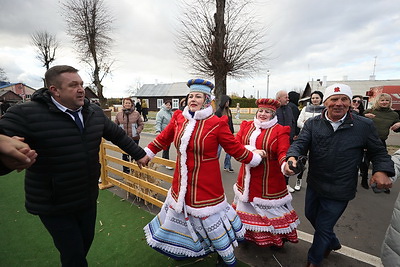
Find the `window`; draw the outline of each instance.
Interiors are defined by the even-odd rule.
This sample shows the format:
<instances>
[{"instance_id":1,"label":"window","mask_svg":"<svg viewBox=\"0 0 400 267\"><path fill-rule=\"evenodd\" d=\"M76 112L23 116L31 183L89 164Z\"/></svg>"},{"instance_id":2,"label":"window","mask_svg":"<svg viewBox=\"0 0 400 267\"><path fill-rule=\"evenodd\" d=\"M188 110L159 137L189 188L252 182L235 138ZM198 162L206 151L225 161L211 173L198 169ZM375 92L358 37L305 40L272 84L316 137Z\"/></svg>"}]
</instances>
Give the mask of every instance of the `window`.
<instances>
[{"instance_id":1,"label":"window","mask_svg":"<svg viewBox=\"0 0 400 267\"><path fill-rule=\"evenodd\" d=\"M172 109L178 109L179 107L179 99L172 99Z\"/></svg>"},{"instance_id":2,"label":"window","mask_svg":"<svg viewBox=\"0 0 400 267\"><path fill-rule=\"evenodd\" d=\"M163 99L157 99L157 108L160 109L163 104L164 100L163 102Z\"/></svg>"}]
</instances>

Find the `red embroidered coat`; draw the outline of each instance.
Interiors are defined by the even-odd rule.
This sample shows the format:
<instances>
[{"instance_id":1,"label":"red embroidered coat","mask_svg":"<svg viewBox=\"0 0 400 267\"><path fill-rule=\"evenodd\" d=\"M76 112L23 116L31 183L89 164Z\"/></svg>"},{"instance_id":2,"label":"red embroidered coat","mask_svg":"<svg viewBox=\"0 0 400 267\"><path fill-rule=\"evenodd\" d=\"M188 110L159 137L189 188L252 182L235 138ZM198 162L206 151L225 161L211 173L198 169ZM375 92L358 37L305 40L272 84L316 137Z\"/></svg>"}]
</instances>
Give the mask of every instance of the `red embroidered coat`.
<instances>
[{"instance_id":1,"label":"red embroidered coat","mask_svg":"<svg viewBox=\"0 0 400 267\"><path fill-rule=\"evenodd\" d=\"M189 213L195 216L207 216L217 212L225 200L224 191L221 176L219 161L217 153L219 144L223 147L226 152L241 162L255 166L262 160L258 154L254 154L248 150L235 139L228 126L226 116L219 118L213 114L212 106L202 110L196 111L193 118L185 107L183 112L179 110L175 111L169 124L145 149L149 156L152 157L158 152L166 148L172 141L177 149L176 169L175 170L171 188L167 199L175 210L181 212L184 204Z\"/></svg>"},{"instance_id":2,"label":"red embroidered coat","mask_svg":"<svg viewBox=\"0 0 400 267\"><path fill-rule=\"evenodd\" d=\"M243 121L239 131L236 136L236 139L245 145L255 146L255 148L267 151L267 158L263 158L261 162L257 167L251 168L247 168L247 173L245 164L242 165L238 175L238 179L235 185L235 193L241 201L250 202L254 202L256 197L256 202L262 203L265 200L273 200L280 199L288 195L285 179L281 171L281 165L285 160L287 151L290 145L289 141L290 135L290 127L275 123L275 117L269 128L256 127L254 121Z\"/></svg>"}]
</instances>

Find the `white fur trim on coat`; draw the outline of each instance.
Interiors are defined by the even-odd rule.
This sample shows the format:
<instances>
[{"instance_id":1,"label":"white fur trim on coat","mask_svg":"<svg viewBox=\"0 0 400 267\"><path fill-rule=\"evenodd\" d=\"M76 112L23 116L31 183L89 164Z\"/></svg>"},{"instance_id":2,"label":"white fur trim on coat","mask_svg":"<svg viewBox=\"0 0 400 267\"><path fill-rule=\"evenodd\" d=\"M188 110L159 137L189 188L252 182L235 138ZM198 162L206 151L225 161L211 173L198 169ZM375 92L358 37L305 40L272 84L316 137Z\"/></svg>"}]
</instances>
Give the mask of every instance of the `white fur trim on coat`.
<instances>
[{"instance_id":1,"label":"white fur trim on coat","mask_svg":"<svg viewBox=\"0 0 400 267\"><path fill-rule=\"evenodd\" d=\"M251 167L255 167L257 166L261 163L262 159L260 155L256 153L253 153L253 157L251 161L249 162L251 163L245 164Z\"/></svg>"},{"instance_id":2,"label":"white fur trim on coat","mask_svg":"<svg viewBox=\"0 0 400 267\"><path fill-rule=\"evenodd\" d=\"M150 159L153 159L154 158L156 154L151 151L148 147L145 147L144 150L146 153L148 157L149 155Z\"/></svg>"},{"instance_id":3,"label":"white fur trim on coat","mask_svg":"<svg viewBox=\"0 0 400 267\"><path fill-rule=\"evenodd\" d=\"M227 207L229 205L227 201L226 196L224 200L224 201L216 205L202 208L193 208L189 206L185 206L188 213L196 217L206 217L221 211ZM180 205L180 203L175 201L173 197L171 195L171 189L169 189L167 195L167 197L165 201L166 204L171 206L177 213L179 208L182 208L182 211L179 210L179 212L183 212L183 205Z\"/></svg>"},{"instance_id":4,"label":"white fur trim on coat","mask_svg":"<svg viewBox=\"0 0 400 267\"><path fill-rule=\"evenodd\" d=\"M261 160L262 160L261 156L255 153L253 153L253 157L252 161L248 164L245 165L244 189L243 194L243 195L239 192L235 186L234 187L235 194L238 193L237 197L238 196L240 200L244 202L248 202L249 196L249 189L251 176L251 172L250 167L254 167L260 164ZM254 125L257 129L251 134L249 142L250 144L245 146L248 150L252 151L252 150L256 149L256 141L258 137L261 133L261 129L265 129L269 128L273 126L277 123L277 118L275 115L275 117L268 121L262 122L255 118L254 121Z\"/></svg>"},{"instance_id":5,"label":"white fur trim on coat","mask_svg":"<svg viewBox=\"0 0 400 267\"><path fill-rule=\"evenodd\" d=\"M255 196L252 202L257 205L270 206L275 207L279 207L284 205L288 203L291 203L292 199L292 195L288 192L288 196L287 194L285 197L278 199L263 199Z\"/></svg>"},{"instance_id":6,"label":"white fur trim on coat","mask_svg":"<svg viewBox=\"0 0 400 267\"><path fill-rule=\"evenodd\" d=\"M196 217L206 217L219 212L223 210L225 207L229 205L225 197L224 201L216 205L200 208L193 208L189 206L186 206L188 213Z\"/></svg>"},{"instance_id":7,"label":"white fur trim on coat","mask_svg":"<svg viewBox=\"0 0 400 267\"><path fill-rule=\"evenodd\" d=\"M236 184L235 183L233 188L235 193L235 194L241 201L245 202L249 202L249 195L250 177L250 168L251 168L248 163L247 165L246 163L245 168L244 187L243 195L240 191L239 191Z\"/></svg>"},{"instance_id":8,"label":"white fur trim on coat","mask_svg":"<svg viewBox=\"0 0 400 267\"><path fill-rule=\"evenodd\" d=\"M248 150L252 151L256 149L256 147L249 145L245 145L245 148Z\"/></svg>"}]
</instances>

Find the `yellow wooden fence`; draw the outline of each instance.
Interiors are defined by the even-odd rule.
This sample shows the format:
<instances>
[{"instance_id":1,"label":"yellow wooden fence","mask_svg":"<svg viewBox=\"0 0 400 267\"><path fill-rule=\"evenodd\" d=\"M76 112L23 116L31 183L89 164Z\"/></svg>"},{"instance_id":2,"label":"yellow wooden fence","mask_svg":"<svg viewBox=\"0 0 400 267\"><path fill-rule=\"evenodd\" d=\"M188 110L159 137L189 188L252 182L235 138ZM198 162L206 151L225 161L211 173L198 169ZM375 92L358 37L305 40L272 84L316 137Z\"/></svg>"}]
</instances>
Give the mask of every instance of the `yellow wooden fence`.
<instances>
[{"instance_id":1,"label":"yellow wooden fence","mask_svg":"<svg viewBox=\"0 0 400 267\"><path fill-rule=\"evenodd\" d=\"M173 178L171 175L165 174L156 170L155 166L162 165L173 167L175 167L175 161L165 159L158 157L153 158L149 167L143 167L141 170L136 163L122 160L121 157L122 150L118 147L112 144L106 143L104 139L100 147L100 149L101 175L101 182L99 185L100 190L116 186L146 201L159 207L163 206L163 202L159 198L165 198L171 183ZM121 170L123 165L132 169L130 174L125 173ZM111 166L110 163L114 163L118 165L118 169ZM113 174L124 179L117 179L110 174ZM112 156L111 154L115 154L117 156ZM119 153L112 153L112 151L117 152ZM161 183L165 186L160 186Z\"/></svg>"},{"instance_id":2,"label":"yellow wooden fence","mask_svg":"<svg viewBox=\"0 0 400 267\"><path fill-rule=\"evenodd\" d=\"M258 108L240 108L240 113L243 114L254 114L256 113ZM236 114L236 107L231 107L230 109L232 113L232 114Z\"/></svg>"}]
</instances>

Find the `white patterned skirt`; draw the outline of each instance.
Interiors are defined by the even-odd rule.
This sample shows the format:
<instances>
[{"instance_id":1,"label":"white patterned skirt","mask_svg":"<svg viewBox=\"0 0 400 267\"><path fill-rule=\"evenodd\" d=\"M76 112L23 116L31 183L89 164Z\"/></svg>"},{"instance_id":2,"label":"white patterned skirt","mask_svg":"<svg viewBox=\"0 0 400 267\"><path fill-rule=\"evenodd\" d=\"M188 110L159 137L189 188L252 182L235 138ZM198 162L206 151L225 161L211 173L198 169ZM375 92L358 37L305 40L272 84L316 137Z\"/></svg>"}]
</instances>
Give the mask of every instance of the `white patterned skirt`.
<instances>
[{"instance_id":1,"label":"white patterned skirt","mask_svg":"<svg viewBox=\"0 0 400 267\"><path fill-rule=\"evenodd\" d=\"M297 233L296 229L300 222L297 214L291 204L291 197L278 200L263 201L265 203L244 202L235 197L233 205L243 224L246 230L245 239L253 242L259 246L273 246L282 247L286 241L297 243L298 241ZM290 200L288 201L284 201L282 204L282 200Z\"/></svg>"},{"instance_id":2,"label":"white patterned skirt","mask_svg":"<svg viewBox=\"0 0 400 267\"><path fill-rule=\"evenodd\" d=\"M159 214L148 224L144 228L147 242L151 247L164 254L175 259L184 259L190 257L202 257L213 252L217 252L228 265L233 265L237 262L234 253L234 248L238 245L238 241L244 241L245 230L241 221L233 208L225 201L226 205L222 210L206 217L196 217L189 214L185 217L186 212L178 213L166 202L164 204Z\"/></svg>"}]
</instances>

